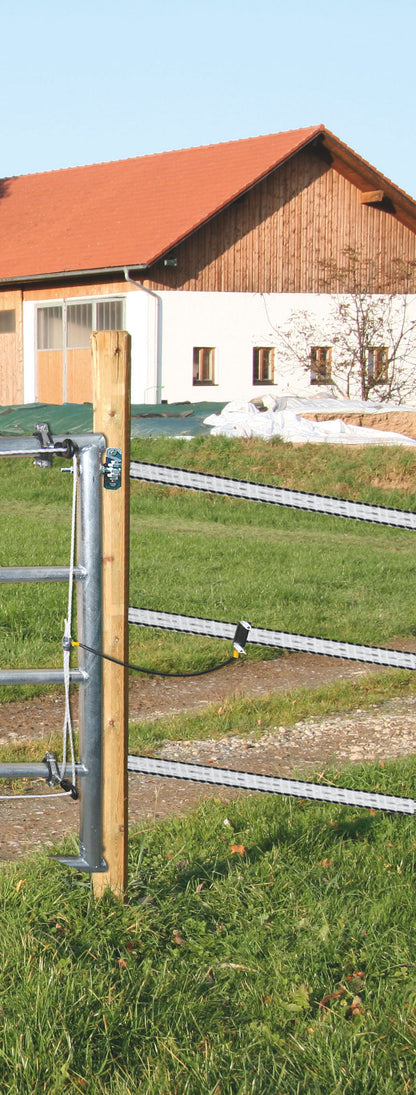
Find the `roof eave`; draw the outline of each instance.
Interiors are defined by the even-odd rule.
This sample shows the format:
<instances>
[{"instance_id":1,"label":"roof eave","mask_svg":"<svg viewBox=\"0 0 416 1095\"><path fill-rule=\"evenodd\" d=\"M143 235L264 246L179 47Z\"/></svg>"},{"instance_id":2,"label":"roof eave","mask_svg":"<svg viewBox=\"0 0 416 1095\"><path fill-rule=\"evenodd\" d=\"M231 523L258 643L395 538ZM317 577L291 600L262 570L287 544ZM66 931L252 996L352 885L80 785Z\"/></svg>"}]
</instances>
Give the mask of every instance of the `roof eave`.
<instances>
[{"instance_id":1,"label":"roof eave","mask_svg":"<svg viewBox=\"0 0 416 1095\"><path fill-rule=\"evenodd\" d=\"M0 285L4 286L9 285L24 285L36 283L42 283L50 281L62 281L78 279L88 279L95 276L122 275L120 280L125 280L124 275L124 271L126 267L126 262L117 266L57 271L50 271L42 273L27 275L20 275L9 277L0 277ZM148 268L148 264L139 264L128 264L129 271L145 272Z\"/></svg>"},{"instance_id":2,"label":"roof eave","mask_svg":"<svg viewBox=\"0 0 416 1095\"><path fill-rule=\"evenodd\" d=\"M416 231L416 201L341 141L328 130L324 130L322 141L323 145L331 155L334 168L346 177L363 193L368 189L382 190L386 198L392 205L392 212L400 222L414 232Z\"/></svg>"}]
</instances>

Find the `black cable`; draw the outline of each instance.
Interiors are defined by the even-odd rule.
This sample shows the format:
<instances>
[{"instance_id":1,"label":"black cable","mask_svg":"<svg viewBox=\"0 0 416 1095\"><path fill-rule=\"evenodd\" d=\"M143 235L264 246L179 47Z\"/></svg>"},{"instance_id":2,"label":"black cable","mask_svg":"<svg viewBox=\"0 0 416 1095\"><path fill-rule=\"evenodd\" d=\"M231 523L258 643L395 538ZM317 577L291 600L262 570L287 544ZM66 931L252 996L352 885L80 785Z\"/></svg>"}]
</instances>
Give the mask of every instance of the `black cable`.
<instances>
[{"instance_id":1,"label":"black cable","mask_svg":"<svg viewBox=\"0 0 416 1095\"><path fill-rule=\"evenodd\" d=\"M185 673L169 673L146 668L122 661L93 649L82 642L71 640L71 645L80 647L89 652L103 659L137 672L164 677L183 678L209 674L221 669L231 664L234 664L238 657L237 652L225 661L210 669Z\"/></svg>"}]
</instances>

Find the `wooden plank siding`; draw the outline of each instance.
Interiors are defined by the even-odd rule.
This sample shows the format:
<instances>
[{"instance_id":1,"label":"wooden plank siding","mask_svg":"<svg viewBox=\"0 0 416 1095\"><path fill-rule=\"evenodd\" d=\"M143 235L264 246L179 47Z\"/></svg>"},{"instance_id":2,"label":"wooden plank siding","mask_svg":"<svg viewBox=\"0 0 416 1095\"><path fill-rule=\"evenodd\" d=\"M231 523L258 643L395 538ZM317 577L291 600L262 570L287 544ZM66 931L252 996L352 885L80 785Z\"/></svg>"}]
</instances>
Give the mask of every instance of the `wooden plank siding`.
<instances>
[{"instance_id":1,"label":"wooden plank siding","mask_svg":"<svg viewBox=\"0 0 416 1095\"><path fill-rule=\"evenodd\" d=\"M0 405L13 405L23 402L23 371L22 367L23 347L23 335L22 292L18 290L2 292L0 298L0 310L15 310L15 332L0 332Z\"/></svg>"},{"instance_id":2,"label":"wooden plank siding","mask_svg":"<svg viewBox=\"0 0 416 1095\"><path fill-rule=\"evenodd\" d=\"M63 354L62 350L43 350L38 353L37 384L37 400L42 403L60 404L62 402L63 382Z\"/></svg>"},{"instance_id":3,"label":"wooden plank siding","mask_svg":"<svg viewBox=\"0 0 416 1095\"><path fill-rule=\"evenodd\" d=\"M399 222L392 211L381 203L377 206L362 204L361 192L352 182L313 151L305 150L289 161L207 223L176 248L177 267L164 267L163 262L156 263L143 283L151 289L217 292L316 293L328 292L328 265L331 261L338 268L345 266L345 249L354 249L370 266L372 279L361 288L371 292L398 291L404 289L395 269L397 261L416 264L416 234ZM342 291L344 285L332 282L330 292ZM416 291L416 267L409 291Z\"/></svg>"},{"instance_id":4,"label":"wooden plank siding","mask_svg":"<svg viewBox=\"0 0 416 1095\"><path fill-rule=\"evenodd\" d=\"M64 284L57 276L56 283L52 279L46 283L42 287L36 286L24 290L23 298L25 302L29 301L49 303L54 300L61 301L71 301L78 298L83 299L102 296L118 296L123 295L132 288L120 275L111 280L108 278L100 280L92 275L89 279L69 283L67 280Z\"/></svg>"}]
</instances>

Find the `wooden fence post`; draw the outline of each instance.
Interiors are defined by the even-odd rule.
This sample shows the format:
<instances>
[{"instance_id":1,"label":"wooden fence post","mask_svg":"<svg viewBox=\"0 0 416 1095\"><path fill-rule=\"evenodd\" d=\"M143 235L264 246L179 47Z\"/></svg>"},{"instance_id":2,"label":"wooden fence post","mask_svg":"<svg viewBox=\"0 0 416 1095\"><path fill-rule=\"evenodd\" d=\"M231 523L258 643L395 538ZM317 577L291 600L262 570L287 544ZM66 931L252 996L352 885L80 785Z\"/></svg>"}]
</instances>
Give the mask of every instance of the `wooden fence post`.
<instances>
[{"instance_id":1,"label":"wooden fence post","mask_svg":"<svg viewBox=\"0 0 416 1095\"><path fill-rule=\"evenodd\" d=\"M122 454L122 473L121 488L114 490L102 489L103 514L102 543L103 564L102 573L102 651L122 661L128 660L128 610L130 433L131 419L130 396L131 338L125 331L104 331L92 334L92 350L94 393L93 431L105 435L107 446L119 448ZM128 785L127 766L128 738L128 670L103 660L103 852L109 869L104 873L92 875L94 892L99 897L107 887L122 897L127 884L128 817Z\"/></svg>"}]
</instances>

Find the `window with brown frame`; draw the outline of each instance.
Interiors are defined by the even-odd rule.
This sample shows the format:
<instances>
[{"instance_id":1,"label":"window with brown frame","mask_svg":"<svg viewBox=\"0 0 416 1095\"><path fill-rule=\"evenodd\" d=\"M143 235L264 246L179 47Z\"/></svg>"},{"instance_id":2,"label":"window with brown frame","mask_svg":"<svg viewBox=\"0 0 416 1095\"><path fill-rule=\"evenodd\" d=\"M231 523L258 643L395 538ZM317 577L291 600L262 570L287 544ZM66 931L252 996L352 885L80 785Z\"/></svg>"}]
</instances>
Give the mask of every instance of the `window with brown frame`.
<instances>
[{"instance_id":1,"label":"window with brown frame","mask_svg":"<svg viewBox=\"0 0 416 1095\"><path fill-rule=\"evenodd\" d=\"M369 385L384 384L388 382L388 347L369 347L367 354L367 381Z\"/></svg>"},{"instance_id":2,"label":"window with brown frame","mask_svg":"<svg viewBox=\"0 0 416 1095\"><path fill-rule=\"evenodd\" d=\"M212 347L193 347L193 385L214 384L215 378L215 349Z\"/></svg>"},{"instance_id":3,"label":"window with brown frame","mask_svg":"<svg viewBox=\"0 0 416 1095\"><path fill-rule=\"evenodd\" d=\"M274 347L253 347L253 385L268 384L274 384Z\"/></svg>"},{"instance_id":4,"label":"window with brown frame","mask_svg":"<svg viewBox=\"0 0 416 1095\"><path fill-rule=\"evenodd\" d=\"M331 384L332 347L329 346L311 347L311 365L310 384Z\"/></svg>"}]
</instances>

